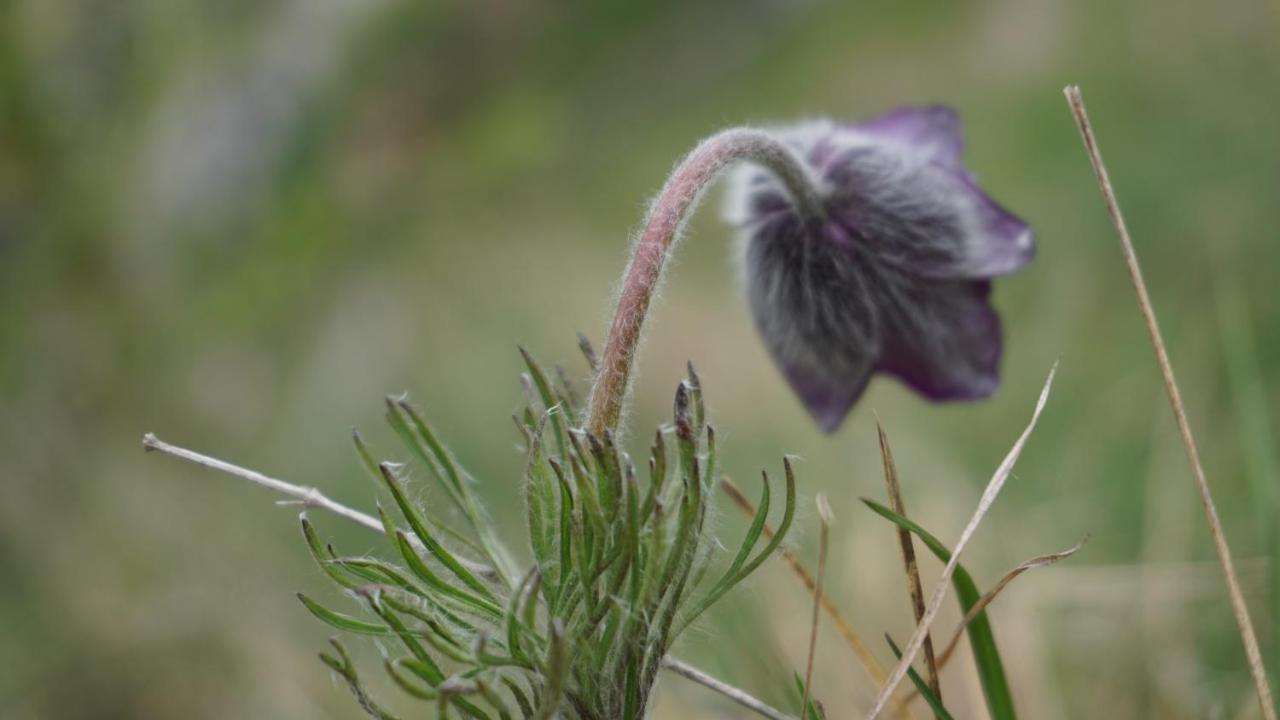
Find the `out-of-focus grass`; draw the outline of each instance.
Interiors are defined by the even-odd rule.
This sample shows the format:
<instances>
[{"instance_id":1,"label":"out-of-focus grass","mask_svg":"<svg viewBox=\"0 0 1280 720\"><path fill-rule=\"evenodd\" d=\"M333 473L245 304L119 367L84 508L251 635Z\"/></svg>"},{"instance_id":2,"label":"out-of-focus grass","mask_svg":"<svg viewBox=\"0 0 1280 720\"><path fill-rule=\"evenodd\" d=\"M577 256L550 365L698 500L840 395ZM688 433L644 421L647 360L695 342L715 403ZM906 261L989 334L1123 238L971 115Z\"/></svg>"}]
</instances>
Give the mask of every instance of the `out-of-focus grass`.
<instances>
[{"instance_id":1,"label":"out-of-focus grass","mask_svg":"<svg viewBox=\"0 0 1280 720\"><path fill-rule=\"evenodd\" d=\"M668 390L689 358L698 363L730 475L747 478L784 451L802 454L803 493L827 492L838 516L828 587L866 637L909 635L910 620L888 526L856 519L855 498L879 487L872 407L891 429L912 514L945 541L955 537L980 485L1017 432L1046 368L1062 353L1058 390L1012 481L965 558L981 585L1029 554L1094 535L1080 557L1016 584L991 610L1018 704L1026 717L1192 717L1249 710L1247 670L1176 444L1168 444L1157 378L1112 237L1058 89L1069 81L1084 86L1138 245L1260 626L1273 626L1267 484L1252 482L1272 442L1256 425L1280 399L1280 307L1270 299L1280 252L1277 16L1274 3L1055 2L907 3L597 3L586 9L513 3L305 2L59 3L24 1L0 8L0 564L0 693L7 717L355 717L358 712L313 658L327 633L293 599L323 586L295 535L292 516L252 489L142 455L137 440L147 430L310 485L366 509L371 490L346 450L350 425L375 426L384 392L411 388L479 478L508 539L520 536L510 412L518 403L519 342L575 365L574 330L599 338L630 229L671 163L701 136L725 124L870 115L902 102L950 102L963 112L969 164L999 199L1039 230L1039 260L995 291L1008 329L1004 389L985 404L932 407L881 379L836 438L818 435L758 348L727 262L727 234L708 210L693 225L644 347L633 427L650 427L668 412ZM782 704L805 649L805 592L779 566L690 630L681 653L723 676ZM865 705L873 690L836 641L823 641L814 691L829 709ZM672 679L659 690L662 717L735 712L703 691ZM957 663L942 678L949 709L963 717L982 703L970 670ZM376 540L328 522L351 548ZM725 511L725 532L742 531L740 519Z\"/></svg>"}]
</instances>

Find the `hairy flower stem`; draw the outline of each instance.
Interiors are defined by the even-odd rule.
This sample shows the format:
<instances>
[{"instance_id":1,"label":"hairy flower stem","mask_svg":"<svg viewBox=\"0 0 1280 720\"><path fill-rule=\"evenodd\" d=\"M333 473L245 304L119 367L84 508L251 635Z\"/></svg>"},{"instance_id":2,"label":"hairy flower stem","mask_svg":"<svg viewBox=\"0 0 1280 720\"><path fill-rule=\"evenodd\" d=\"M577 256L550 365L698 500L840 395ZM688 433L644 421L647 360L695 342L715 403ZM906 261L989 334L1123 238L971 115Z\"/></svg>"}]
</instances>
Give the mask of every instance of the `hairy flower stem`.
<instances>
[{"instance_id":1,"label":"hairy flower stem","mask_svg":"<svg viewBox=\"0 0 1280 720\"><path fill-rule=\"evenodd\" d=\"M587 427L594 435L603 436L606 431L616 431L629 390L632 365L653 296L661 280L664 266L688 218L697 206L705 188L727 167L739 161L755 163L771 171L783 186L802 217L816 219L824 215L823 203L817 181L800 158L787 146L768 132L745 128L736 128L720 132L703 141L677 166L650 207L630 262L623 276L622 286L590 399Z\"/></svg>"}]
</instances>

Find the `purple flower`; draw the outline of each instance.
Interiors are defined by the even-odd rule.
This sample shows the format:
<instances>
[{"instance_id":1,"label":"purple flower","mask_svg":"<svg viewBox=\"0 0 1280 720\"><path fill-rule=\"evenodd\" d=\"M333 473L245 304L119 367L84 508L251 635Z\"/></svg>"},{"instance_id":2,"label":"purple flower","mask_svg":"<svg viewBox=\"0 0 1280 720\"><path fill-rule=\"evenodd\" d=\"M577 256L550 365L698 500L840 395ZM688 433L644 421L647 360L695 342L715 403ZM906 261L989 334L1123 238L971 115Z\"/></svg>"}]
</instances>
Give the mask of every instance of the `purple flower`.
<instances>
[{"instance_id":1,"label":"purple flower","mask_svg":"<svg viewBox=\"0 0 1280 720\"><path fill-rule=\"evenodd\" d=\"M992 278L1018 270L1034 257L1034 241L1030 227L987 197L961 162L962 141L957 114L945 107L904 108L862 124L848 125L819 120L775 133L806 163L820 189L823 211L813 218L798 212L775 175L752 164L738 171L730 197L729 219L740 227L747 290L756 325L772 357L812 415L827 432L837 429L876 371L893 375L933 401L985 398L998 387L1002 342L999 318L989 301Z\"/></svg>"}]
</instances>

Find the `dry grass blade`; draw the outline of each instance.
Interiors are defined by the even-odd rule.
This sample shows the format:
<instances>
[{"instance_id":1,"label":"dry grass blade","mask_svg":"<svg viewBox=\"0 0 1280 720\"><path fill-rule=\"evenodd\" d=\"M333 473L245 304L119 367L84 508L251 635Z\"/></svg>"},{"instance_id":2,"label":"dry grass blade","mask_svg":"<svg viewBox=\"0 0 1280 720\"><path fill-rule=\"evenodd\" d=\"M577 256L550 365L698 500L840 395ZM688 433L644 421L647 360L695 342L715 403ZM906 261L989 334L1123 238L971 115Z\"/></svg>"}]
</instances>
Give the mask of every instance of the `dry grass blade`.
<instances>
[{"instance_id":1,"label":"dry grass blade","mask_svg":"<svg viewBox=\"0 0 1280 720\"><path fill-rule=\"evenodd\" d=\"M901 527L897 527L908 587L915 620L918 625L923 617L925 609L923 586L920 579L913 539L909 530ZM891 508L900 515L907 517L905 505L897 475L896 468L885 431L877 415L877 431L884 469L886 486ZM942 698L938 669L931 635L926 634L923 646L926 668L926 681L935 698L941 703Z\"/></svg>"},{"instance_id":2,"label":"dry grass blade","mask_svg":"<svg viewBox=\"0 0 1280 720\"><path fill-rule=\"evenodd\" d=\"M998 595L1015 579L1023 573L1029 570L1054 564L1071 556L1079 550L1087 540L1087 536L1074 546L1062 551L1036 557L1025 561L1006 573L994 587L982 596L978 602L963 617L938 659L939 669L945 668L958 646L968 625L995 600ZM909 699L913 699L918 693L913 692Z\"/></svg>"},{"instance_id":3,"label":"dry grass blade","mask_svg":"<svg viewBox=\"0 0 1280 720\"><path fill-rule=\"evenodd\" d=\"M1233 611L1244 646L1263 716L1267 720L1276 720L1276 713L1267 675L1257 638L1241 588L1222 525L1211 494L1168 354L1162 337L1131 238L1102 158L1078 86L1068 86L1064 92L1083 141L1112 222L1118 235L1128 270L1156 357L1172 409L1202 503L1216 552L1223 570Z\"/></svg>"},{"instance_id":4,"label":"dry grass blade","mask_svg":"<svg viewBox=\"0 0 1280 720\"><path fill-rule=\"evenodd\" d=\"M849 622L841 613L827 594L823 592L818 594L822 608L861 664L878 689L884 686L887 679L887 673ZM785 544L778 547L777 553L811 594L816 590L815 577ZM721 476L719 486L744 513L749 518L755 516L756 508L753 503L728 476ZM894 702L895 714L900 718L911 718L904 698L895 695ZM766 540L772 539L775 533L774 529L766 523L762 532Z\"/></svg>"},{"instance_id":5,"label":"dry grass blade","mask_svg":"<svg viewBox=\"0 0 1280 720\"><path fill-rule=\"evenodd\" d=\"M894 691L904 678L910 665L921 648L925 638L943 603L949 585L957 567L962 553L1004 485L1036 424L1046 404L1057 367L1056 361L1046 381L1038 400L1030 422L996 470L984 491L975 511L952 550L952 557L944 568L923 617L903 650L902 656L879 695L868 717L874 719L883 711Z\"/></svg>"},{"instance_id":6,"label":"dry grass blade","mask_svg":"<svg viewBox=\"0 0 1280 720\"><path fill-rule=\"evenodd\" d=\"M808 717L809 700L811 695L812 678L820 618L821 602L829 544L829 530L833 515L825 495L819 494L816 499L820 524L819 551L816 582L813 591L813 604L804 687L801 705L801 717Z\"/></svg>"}]
</instances>

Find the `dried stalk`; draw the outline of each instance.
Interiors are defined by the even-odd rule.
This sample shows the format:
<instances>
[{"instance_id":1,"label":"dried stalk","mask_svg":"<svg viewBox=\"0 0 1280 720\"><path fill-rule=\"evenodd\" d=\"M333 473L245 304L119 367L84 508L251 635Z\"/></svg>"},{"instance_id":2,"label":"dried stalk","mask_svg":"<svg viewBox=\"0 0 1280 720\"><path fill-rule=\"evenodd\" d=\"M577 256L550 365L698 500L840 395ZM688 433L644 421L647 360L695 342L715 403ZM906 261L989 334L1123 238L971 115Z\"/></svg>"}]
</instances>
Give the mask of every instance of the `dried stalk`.
<instances>
[{"instance_id":1,"label":"dried stalk","mask_svg":"<svg viewBox=\"0 0 1280 720\"><path fill-rule=\"evenodd\" d=\"M807 718L812 686L812 679L821 612L821 604L829 545L829 530L833 515L825 496L819 493L816 500L820 525L818 565L816 582L813 591L813 601L806 668L801 705L801 716Z\"/></svg>"},{"instance_id":2,"label":"dried stalk","mask_svg":"<svg viewBox=\"0 0 1280 720\"><path fill-rule=\"evenodd\" d=\"M897 527L898 534L915 621L918 625L922 619L925 611L924 596L912 535L906 528ZM886 486L891 508L894 512L903 517L907 517L906 509L897 475L896 468L884 429L877 416L877 431L884 469ZM940 683L931 635L926 634L923 646L927 672L926 681L935 698L942 702Z\"/></svg>"},{"instance_id":3,"label":"dried stalk","mask_svg":"<svg viewBox=\"0 0 1280 720\"><path fill-rule=\"evenodd\" d=\"M822 608L859 661L877 688L883 687L887 679L887 673L825 591L819 594ZM810 594L816 591L816 581L806 566L784 543L776 552L803 584ZM728 476L721 476L719 486L744 513L749 518L754 517L757 510L754 504ZM901 696L894 696L894 713L900 718L912 718L906 702ZM772 539L776 532L767 522L762 529L766 540Z\"/></svg>"},{"instance_id":4,"label":"dried stalk","mask_svg":"<svg viewBox=\"0 0 1280 720\"><path fill-rule=\"evenodd\" d=\"M1228 545L1225 532L1215 506L1170 360L1158 324L1131 238L1090 124L1079 87L1073 85L1065 88L1064 93L1080 133L1112 223L1118 235L1127 268L1150 339L1200 497L1216 552L1224 573L1231 605L1244 646L1263 716L1267 720L1276 720L1274 701L1257 639Z\"/></svg>"}]
</instances>

